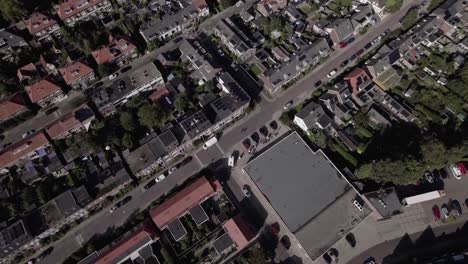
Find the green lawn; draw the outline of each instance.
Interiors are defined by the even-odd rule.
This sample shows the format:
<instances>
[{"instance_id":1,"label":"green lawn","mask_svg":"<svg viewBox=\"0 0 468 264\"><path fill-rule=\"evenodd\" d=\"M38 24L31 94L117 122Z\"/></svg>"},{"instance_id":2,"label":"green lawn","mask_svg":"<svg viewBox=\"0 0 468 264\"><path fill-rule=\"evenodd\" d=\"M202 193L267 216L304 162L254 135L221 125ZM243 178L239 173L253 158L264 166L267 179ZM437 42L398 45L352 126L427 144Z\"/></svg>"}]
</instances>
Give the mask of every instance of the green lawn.
<instances>
[{"instance_id":1,"label":"green lawn","mask_svg":"<svg viewBox=\"0 0 468 264\"><path fill-rule=\"evenodd\" d=\"M251 68L252 73L253 73L257 76L263 73L262 69L257 65L255 63Z\"/></svg>"}]
</instances>

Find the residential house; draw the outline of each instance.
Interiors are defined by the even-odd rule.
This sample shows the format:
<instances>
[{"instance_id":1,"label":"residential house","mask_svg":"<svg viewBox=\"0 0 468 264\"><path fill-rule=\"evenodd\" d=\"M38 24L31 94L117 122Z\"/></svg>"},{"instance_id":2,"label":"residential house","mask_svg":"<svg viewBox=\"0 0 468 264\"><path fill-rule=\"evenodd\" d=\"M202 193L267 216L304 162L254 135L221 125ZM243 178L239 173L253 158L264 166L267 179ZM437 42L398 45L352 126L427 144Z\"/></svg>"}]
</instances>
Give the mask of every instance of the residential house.
<instances>
[{"instance_id":1,"label":"residential house","mask_svg":"<svg viewBox=\"0 0 468 264\"><path fill-rule=\"evenodd\" d=\"M465 8L467 4L465 0L450 0L446 1L431 13L437 18L438 23L438 27L445 35L450 36L455 35L458 30L457 25L460 20L460 18L464 12Z\"/></svg>"},{"instance_id":2,"label":"residential house","mask_svg":"<svg viewBox=\"0 0 468 264\"><path fill-rule=\"evenodd\" d=\"M336 19L331 23L325 27L325 30L329 35L334 45L338 45L346 41L351 37L352 37L354 33L354 29L351 20L348 18L339 18L337 19Z\"/></svg>"},{"instance_id":3,"label":"residential house","mask_svg":"<svg viewBox=\"0 0 468 264\"><path fill-rule=\"evenodd\" d=\"M41 130L7 147L0 151L0 168L5 168L19 162L23 159L27 160L31 160L39 157L38 151L45 148L50 145L45 134Z\"/></svg>"},{"instance_id":4,"label":"residential house","mask_svg":"<svg viewBox=\"0 0 468 264\"><path fill-rule=\"evenodd\" d=\"M396 117L401 120L407 122L411 122L415 120L416 119L413 114L413 109L406 105L402 103L398 100L393 97L387 94L381 104L383 108L384 108Z\"/></svg>"},{"instance_id":5,"label":"residential house","mask_svg":"<svg viewBox=\"0 0 468 264\"><path fill-rule=\"evenodd\" d=\"M160 165L176 156L179 152L179 142L172 132L169 129L158 136L153 137L153 138L136 149L124 156L129 167L133 174L138 177L148 175L156 169Z\"/></svg>"},{"instance_id":6,"label":"residential house","mask_svg":"<svg viewBox=\"0 0 468 264\"><path fill-rule=\"evenodd\" d=\"M192 24L202 17L209 16L209 10L208 6L204 0L194 0L190 2L186 0L179 0L172 3L180 8L174 13L170 13L165 15L160 19L155 20L140 28L140 33L147 43L155 40L159 40L161 41L166 40L192 26Z\"/></svg>"},{"instance_id":7,"label":"residential house","mask_svg":"<svg viewBox=\"0 0 468 264\"><path fill-rule=\"evenodd\" d=\"M220 184L216 179L213 183L204 177L201 177L171 197L155 208L150 211L150 216L157 227L161 230L169 229L175 241L181 240L187 233L185 229L182 225L179 219L183 216L189 213L194 217L191 212L195 210L200 214L205 216L206 221L206 214L200 204L214 196L221 188Z\"/></svg>"},{"instance_id":8,"label":"residential house","mask_svg":"<svg viewBox=\"0 0 468 264\"><path fill-rule=\"evenodd\" d=\"M388 113L387 113L377 105L373 105L369 110L367 113L368 118L369 116L369 121L373 124L377 126L388 127L386 126L391 126L391 121L389 120Z\"/></svg>"},{"instance_id":9,"label":"residential house","mask_svg":"<svg viewBox=\"0 0 468 264\"><path fill-rule=\"evenodd\" d=\"M255 18L254 16L249 10L243 9L240 13L239 15L242 20L244 23L248 23L254 20Z\"/></svg>"},{"instance_id":10,"label":"residential house","mask_svg":"<svg viewBox=\"0 0 468 264\"><path fill-rule=\"evenodd\" d=\"M238 28L235 24L230 18L226 18L221 20L213 29L214 34L221 39L221 41L229 50L232 53L242 61L244 61L251 57L255 55L256 50L252 42L245 34L242 30Z\"/></svg>"},{"instance_id":11,"label":"residential house","mask_svg":"<svg viewBox=\"0 0 468 264\"><path fill-rule=\"evenodd\" d=\"M130 42L127 38L123 37L113 37L111 34L109 37L109 43L108 45L97 50L92 51L91 53L97 64L105 64L114 63L120 65L124 63L127 59L133 59L137 57L137 49L135 45Z\"/></svg>"},{"instance_id":12,"label":"residential house","mask_svg":"<svg viewBox=\"0 0 468 264\"><path fill-rule=\"evenodd\" d=\"M267 91L273 94L277 92L281 87L297 77L307 69L319 63L320 59L325 57L328 55L329 47L327 41L323 38L312 43L304 45L302 49L298 50L297 54L292 56L290 60L282 63L276 68L270 69L258 76L258 77Z\"/></svg>"},{"instance_id":13,"label":"residential house","mask_svg":"<svg viewBox=\"0 0 468 264\"><path fill-rule=\"evenodd\" d=\"M366 193L361 196L372 209L373 212L372 215L375 220L387 220L396 215L403 213L403 207L401 203L401 200L398 196L396 191L394 187L390 187L392 188L381 189L372 192Z\"/></svg>"},{"instance_id":14,"label":"residential house","mask_svg":"<svg viewBox=\"0 0 468 264\"><path fill-rule=\"evenodd\" d=\"M9 32L5 29L0 29L0 59L5 62L14 62L16 59L18 54L23 50L29 47L26 41L21 37Z\"/></svg>"},{"instance_id":15,"label":"residential house","mask_svg":"<svg viewBox=\"0 0 468 264\"><path fill-rule=\"evenodd\" d=\"M287 0L260 0L257 4L256 8L259 13L266 17L267 17L274 13L278 12L282 9L286 7L288 2Z\"/></svg>"},{"instance_id":16,"label":"residential house","mask_svg":"<svg viewBox=\"0 0 468 264\"><path fill-rule=\"evenodd\" d=\"M358 150L359 145L362 143L358 136L356 134L357 129L353 126L352 125L348 126L343 129L338 130L336 134L337 136L341 141L349 150L353 152Z\"/></svg>"},{"instance_id":17,"label":"residential house","mask_svg":"<svg viewBox=\"0 0 468 264\"><path fill-rule=\"evenodd\" d=\"M132 97L142 93L163 88L164 82L161 73L154 64L151 62L131 72L125 77L113 82L110 86L98 90L93 94L91 95L91 99L99 111L104 117L114 112L116 107L127 102Z\"/></svg>"},{"instance_id":18,"label":"residential house","mask_svg":"<svg viewBox=\"0 0 468 264\"><path fill-rule=\"evenodd\" d=\"M212 110L213 117L211 118L213 124L212 131L217 131L241 116L249 105L250 101L250 97L234 79L230 74L226 72L218 77L218 81L219 85L223 92L221 93L220 97L209 104L209 109Z\"/></svg>"},{"instance_id":19,"label":"residential house","mask_svg":"<svg viewBox=\"0 0 468 264\"><path fill-rule=\"evenodd\" d=\"M45 79L24 87L24 88L31 102L36 104L42 107L45 107L51 104L54 104L61 101L66 98L66 96L60 87Z\"/></svg>"},{"instance_id":20,"label":"residential house","mask_svg":"<svg viewBox=\"0 0 468 264\"><path fill-rule=\"evenodd\" d=\"M22 94L23 93L16 93L0 101L0 122L2 122L18 116L28 111L29 109L27 108L25 100Z\"/></svg>"},{"instance_id":21,"label":"residential house","mask_svg":"<svg viewBox=\"0 0 468 264\"><path fill-rule=\"evenodd\" d=\"M301 19L302 18L302 14L296 7L292 6L287 6L283 12L284 15L288 18L289 22L293 23Z\"/></svg>"},{"instance_id":22,"label":"residential house","mask_svg":"<svg viewBox=\"0 0 468 264\"><path fill-rule=\"evenodd\" d=\"M52 63L48 63L45 59L43 55L40 55L39 60L38 62L34 63L29 63L17 69L17 76L19 81L21 82L25 80L29 80L36 79L47 76L48 75L55 75L59 74L56 68Z\"/></svg>"},{"instance_id":23,"label":"residential house","mask_svg":"<svg viewBox=\"0 0 468 264\"><path fill-rule=\"evenodd\" d=\"M458 46L462 49L463 53L466 53L464 54L468 53L468 37L465 37L463 40L458 43Z\"/></svg>"},{"instance_id":24,"label":"residential house","mask_svg":"<svg viewBox=\"0 0 468 264\"><path fill-rule=\"evenodd\" d=\"M202 111L198 111L194 113L186 116L181 117L180 120L176 126L174 131L179 141L183 146L187 146L191 144L195 141L202 138L202 137L207 136L212 134L211 128L212 124L206 114Z\"/></svg>"},{"instance_id":25,"label":"residential house","mask_svg":"<svg viewBox=\"0 0 468 264\"><path fill-rule=\"evenodd\" d=\"M49 137L54 140L65 138L73 133L84 130L88 130L91 123L95 118L93 111L86 105L82 105L77 108L73 110L69 113L62 116L58 119L48 125L45 129Z\"/></svg>"},{"instance_id":26,"label":"residential house","mask_svg":"<svg viewBox=\"0 0 468 264\"><path fill-rule=\"evenodd\" d=\"M237 214L237 215L227 221L223 225L223 229L225 233L219 237L213 242L213 246L217 254L221 254L228 255L228 253L233 252L233 254L240 251L249 245L255 236L254 233L241 214Z\"/></svg>"},{"instance_id":27,"label":"residential house","mask_svg":"<svg viewBox=\"0 0 468 264\"><path fill-rule=\"evenodd\" d=\"M30 34L34 36L35 39L41 42L44 41L51 41L53 37L60 37L61 35L60 27L57 22L53 19L39 12L35 12L24 20L27 28Z\"/></svg>"},{"instance_id":28,"label":"residential house","mask_svg":"<svg viewBox=\"0 0 468 264\"><path fill-rule=\"evenodd\" d=\"M372 8L377 15L381 18L382 18L385 16L386 10L385 12L385 7L386 1L384 0L358 0L359 3L367 5L368 4L372 6Z\"/></svg>"},{"instance_id":29,"label":"residential house","mask_svg":"<svg viewBox=\"0 0 468 264\"><path fill-rule=\"evenodd\" d=\"M392 49L388 45L383 45L378 51L371 59L367 60L365 64L365 68L370 75L375 79L377 78L384 72L400 59L400 54L398 48Z\"/></svg>"},{"instance_id":30,"label":"residential house","mask_svg":"<svg viewBox=\"0 0 468 264\"><path fill-rule=\"evenodd\" d=\"M181 43L179 49L181 53L181 60L185 62L189 62L191 67L193 70L191 77L196 80L208 81L213 79L217 73L221 71L221 68L216 68L207 58L207 54L206 50L202 49L198 41L189 39L184 39Z\"/></svg>"},{"instance_id":31,"label":"residential house","mask_svg":"<svg viewBox=\"0 0 468 264\"><path fill-rule=\"evenodd\" d=\"M372 80L368 74L365 70L359 67L358 67L346 75L343 79L347 83L353 94L357 95L362 89L372 82Z\"/></svg>"},{"instance_id":32,"label":"residential house","mask_svg":"<svg viewBox=\"0 0 468 264\"><path fill-rule=\"evenodd\" d=\"M82 260L79 264L101 264L122 263L126 263L130 264L135 263L162 263L162 260L158 260L159 252L155 252L151 245L160 239L156 234L156 232L149 222L144 222L143 224L126 233L105 247L92 253Z\"/></svg>"},{"instance_id":33,"label":"residential house","mask_svg":"<svg viewBox=\"0 0 468 264\"><path fill-rule=\"evenodd\" d=\"M80 61L72 61L68 56L67 61L65 66L59 69L61 75L66 84L75 89L85 89L91 81L95 80L95 75L93 69L88 66Z\"/></svg>"},{"instance_id":34,"label":"residential house","mask_svg":"<svg viewBox=\"0 0 468 264\"><path fill-rule=\"evenodd\" d=\"M373 25L373 24L377 22L375 15L374 17L374 12L371 6L369 5L360 5L355 9L355 13L351 16L351 20L354 31L357 35L360 31L361 30L367 26Z\"/></svg>"},{"instance_id":35,"label":"residential house","mask_svg":"<svg viewBox=\"0 0 468 264\"><path fill-rule=\"evenodd\" d=\"M64 192L45 204L39 208L46 224L50 228L54 227L55 225L68 218L73 218L75 214L79 212L82 208L82 206L86 206L91 200L87 191L83 188L79 188L75 191L69 190Z\"/></svg>"},{"instance_id":36,"label":"residential house","mask_svg":"<svg viewBox=\"0 0 468 264\"><path fill-rule=\"evenodd\" d=\"M102 19L109 13L113 10L112 3L108 0L67 0L67 1L54 5L54 9L59 17L66 25L70 27L77 23L78 23L92 19Z\"/></svg>"},{"instance_id":37,"label":"residential house","mask_svg":"<svg viewBox=\"0 0 468 264\"><path fill-rule=\"evenodd\" d=\"M23 220L18 220L9 224L4 222L0 224L0 241L3 241L0 244L0 257L4 258L29 242L33 239L33 237L30 232L28 228Z\"/></svg>"},{"instance_id":38,"label":"residential house","mask_svg":"<svg viewBox=\"0 0 468 264\"><path fill-rule=\"evenodd\" d=\"M309 134L311 129L325 129L331 126L333 122L333 120L324 110L322 106L316 103L312 102L302 108L294 117L293 122L306 133Z\"/></svg>"},{"instance_id":39,"label":"residential house","mask_svg":"<svg viewBox=\"0 0 468 264\"><path fill-rule=\"evenodd\" d=\"M347 85L343 83L338 83L333 86L326 91L319 99L323 105L327 108L330 113L333 113L334 122L338 125L343 125L349 121L351 112L355 109L354 104L351 100L351 93Z\"/></svg>"}]
</instances>

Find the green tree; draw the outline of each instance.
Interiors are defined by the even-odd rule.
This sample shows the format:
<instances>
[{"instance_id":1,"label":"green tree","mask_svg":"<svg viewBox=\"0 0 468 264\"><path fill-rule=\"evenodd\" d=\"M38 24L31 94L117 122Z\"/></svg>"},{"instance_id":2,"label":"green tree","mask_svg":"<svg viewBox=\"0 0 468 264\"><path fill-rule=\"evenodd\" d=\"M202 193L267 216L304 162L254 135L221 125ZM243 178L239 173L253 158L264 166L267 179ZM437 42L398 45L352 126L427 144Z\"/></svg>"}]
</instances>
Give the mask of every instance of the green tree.
<instances>
[{"instance_id":1,"label":"green tree","mask_svg":"<svg viewBox=\"0 0 468 264\"><path fill-rule=\"evenodd\" d=\"M184 92L179 94L175 101L175 108L180 111L186 111L190 108L191 104L191 102L187 92Z\"/></svg>"},{"instance_id":2,"label":"green tree","mask_svg":"<svg viewBox=\"0 0 468 264\"><path fill-rule=\"evenodd\" d=\"M25 210L35 203L35 195L34 191L29 188L23 190L20 196L21 204L22 208Z\"/></svg>"},{"instance_id":3,"label":"green tree","mask_svg":"<svg viewBox=\"0 0 468 264\"><path fill-rule=\"evenodd\" d=\"M319 147L322 148L322 149L327 147L327 138L325 134L321 131L312 132L311 130L309 137L312 142Z\"/></svg>"},{"instance_id":4,"label":"green tree","mask_svg":"<svg viewBox=\"0 0 468 264\"><path fill-rule=\"evenodd\" d=\"M26 11L25 10L17 0L1 0L0 3L0 13L4 19L11 23L19 21L20 19L26 15Z\"/></svg>"},{"instance_id":5,"label":"green tree","mask_svg":"<svg viewBox=\"0 0 468 264\"><path fill-rule=\"evenodd\" d=\"M146 126L150 128L162 126L169 118L169 113L164 109L160 103L155 103L153 104L146 104L141 107L138 111L138 118L141 125Z\"/></svg>"},{"instance_id":6,"label":"green tree","mask_svg":"<svg viewBox=\"0 0 468 264\"><path fill-rule=\"evenodd\" d=\"M119 118L121 126L127 131L131 132L137 129L138 125L133 113L129 112L122 112Z\"/></svg>"},{"instance_id":7,"label":"green tree","mask_svg":"<svg viewBox=\"0 0 468 264\"><path fill-rule=\"evenodd\" d=\"M402 21L401 28L404 30L406 30L415 25L418 19L418 14L416 10L414 9L412 9L404 16Z\"/></svg>"},{"instance_id":8,"label":"green tree","mask_svg":"<svg viewBox=\"0 0 468 264\"><path fill-rule=\"evenodd\" d=\"M69 174L66 176L67 184L70 187L72 187L76 185L76 181L73 175L71 174Z\"/></svg>"},{"instance_id":9,"label":"green tree","mask_svg":"<svg viewBox=\"0 0 468 264\"><path fill-rule=\"evenodd\" d=\"M386 0L385 2L386 10L391 13L395 13L395 12L399 11L403 3L403 0Z\"/></svg>"},{"instance_id":10,"label":"green tree","mask_svg":"<svg viewBox=\"0 0 468 264\"><path fill-rule=\"evenodd\" d=\"M175 260L171 253L163 246L162 245L160 252L163 258L167 264L175 264Z\"/></svg>"},{"instance_id":11,"label":"green tree","mask_svg":"<svg viewBox=\"0 0 468 264\"><path fill-rule=\"evenodd\" d=\"M351 6L352 4L352 0L337 0L336 3L338 5L342 8L347 8Z\"/></svg>"},{"instance_id":12,"label":"green tree","mask_svg":"<svg viewBox=\"0 0 468 264\"><path fill-rule=\"evenodd\" d=\"M133 138L131 134L130 133L126 133L123 135L122 142L122 146L124 146L124 147L129 149L133 148L134 144L133 142Z\"/></svg>"},{"instance_id":13,"label":"green tree","mask_svg":"<svg viewBox=\"0 0 468 264\"><path fill-rule=\"evenodd\" d=\"M100 77L103 78L109 75L110 73L110 72L107 66L103 64L99 64L97 67L97 72Z\"/></svg>"}]
</instances>

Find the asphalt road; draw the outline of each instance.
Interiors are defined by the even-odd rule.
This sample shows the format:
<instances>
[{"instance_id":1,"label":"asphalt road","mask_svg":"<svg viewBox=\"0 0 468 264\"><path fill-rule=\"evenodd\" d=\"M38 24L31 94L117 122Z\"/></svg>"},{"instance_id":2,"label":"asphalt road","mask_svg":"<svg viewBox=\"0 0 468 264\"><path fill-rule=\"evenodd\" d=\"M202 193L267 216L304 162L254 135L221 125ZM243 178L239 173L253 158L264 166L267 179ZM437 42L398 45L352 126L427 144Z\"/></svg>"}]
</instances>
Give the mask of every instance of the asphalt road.
<instances>
[{"instance_id":1,"label":"asphalt road","mask_svg":"<svg viewBox=\"0 0 468 264\"><path fill-rule=\"evenodd\" d=\"M272 99L265 99L260 102L254 112L245 120L228 129L220 140L221 147L226 150L231 148L244 138L271 120L279 117L285 103L291 100L298 102L307 97L316 89L312 86L316 81L324 79L331 70L338 67L341 63L387 29L395 29L398 25L398 21L402 18L409 8L411 3L415 3L419 1L406 2L404 7L398 12L389 16L371 29L363 36L356 37L354 43L344 49L338 50L329 57L326 62L318 67L295 85ZM180 169L163 181L155 186L147 192L143 192L141 187L135 189L127 195L132 195L132 200L111 214L108 210L104 210L86 221L53 245L54 249L51 254L42 260L40 264L51 264L62 263L64 259L80 248L80 242L85 242L94 235L105 232L109 228L119 226L123 224L131 213L145 208L153 201L197 172L202 168L198 160L194 159L190 163ZM135 68L155 60L160 53L175 48L174 43L170 43L132 63ZM213 17L204 22L198 29L208 29L218 20L223 17L227 17L243 9L235 7ZM254 1L249 1L250 5ZM120 78L126 75L121 75Z\"/></svg>"}]
</instances>

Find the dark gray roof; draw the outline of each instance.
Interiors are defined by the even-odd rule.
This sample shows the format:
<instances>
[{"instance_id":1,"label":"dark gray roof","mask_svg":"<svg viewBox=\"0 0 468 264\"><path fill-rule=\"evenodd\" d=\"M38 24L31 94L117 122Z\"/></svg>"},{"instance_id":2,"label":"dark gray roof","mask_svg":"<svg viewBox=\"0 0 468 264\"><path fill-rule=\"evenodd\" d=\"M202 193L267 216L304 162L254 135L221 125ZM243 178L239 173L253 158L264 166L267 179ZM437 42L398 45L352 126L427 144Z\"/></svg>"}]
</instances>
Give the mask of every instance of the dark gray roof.
<instances>
[{"instance_id":1,"label":"dark gray roof","mask_svg":"<svg viewBox=\"0 0 468 264\"><path fill-rule=\"evenodd\" d=\"M198 226L209 220L209 219L206 213L200 205L196 205L196 206L190 209L189 212L191 216L196 224Z\"/></svg>"},{"instance_id":2,"label":"dark gray roof","mask_svg":"<svg viewBox=\"0 0 468 264\"><path fill-rule=\"evenodd\" d=\"M83 185L73 191L73 194L75 198L76 202L80 207L84 207L92 201L92 198L90 197L88 192L85 186Z\"/></svg>"},{"instance_id":3,"label":"dark gray roof","mask_svg":"<svg viewBox=\"0 0 468 264\"><path fill-rule=\"evenodd\" d=\"M56 204L62 216L65 218L80 210L80 208L77 203L71 191L69 190L68 190L55 198L54 201Z\"/></svg>"},{"instance_id":4,"label":"dark gray roof","mask_svg":"<svg viewBox=\"0 0 468 264\"><path fill-rule=\"evenodd\" d=\"M1 46L6 45L12 48L16 48L29 45L24 41L24 39L14 34L9 32L4 29L0 29L0 47L3 47Z\"/></svg>"},{"instance_id":5,"label":"dark gray roof","mask_svg":"<svg viewBox=\"0 0 468 264\"><path fill-rule=\"evenodd\" d=\"M180 240L187 235L187 232L183 225L179 219L175 219L167 225L167 226L175 241L179 241Z\"/></svg>"},{"instance_id":6,"label":"dark gray roof","mask_svg":"<svg viewBox=\"0 0 468 264\"><path fill-rule=\"evenodd\" d=\"M308 129L315 128L317 128L317 124L321 124L320 125L323 129L332 123L332 119L327 114L324 110L322 106L317 104L313 102L312 102L307 105L301 109L301 111L296 114L297 117L303 120Z\"/></svg>"},{"instance_id":7,"label":"dark gray roof","mask_svg":"<svg viewBox=\"0 0 468 264\"><path fill-rule=\"evenodd\" d=\"M220 254L231 247L234 243L230 236L226 233L225 233L219 237L213 242L213 246L218 254Z\"/></svg>"},{"instance_id":8,"label":"dark gray roof","mask_svg":"<svg viewBox=\"0 0 468 264\"><path fill-rule=\"evenodd\" d=\"M0 234L0 255L2 257L11 253L28 242L33 238L28 231L23 221L19 220L1 229Z\"/></svg>"},{"instance_id":9,"label":"dark gray roof","mask_svg":"<svg viewBox=\"0 0 468 264\"><path fill-rule=\"evenodd\" d=\"M391 217L391 216L402 213L402 205L398 197L394 188L383 189L376 191L364 194L364 195L372 205L379 213L383 218Z\"/></svg>"},{"instance_id":10,"label":"dark gray roof","mask_svg":"<svg viewBox=\"0 0 468 264\"><path fill-rule=\"evenodd\" d=\"M326 27L329 28L334 29L338 38L340 42L344 40L352 35L354 31L353 26L349 18L338 18L340 19L336 19L329 25Z\"/></svg>"},{"instance_id":11,"label":"dark gray roof","mask_svg":"<svg viewBox=\"0 0 468 264\"><path fill-rule=\"evenodd\" d=\"M199 111L179 122L180 129L181 128L185 135L183 136L186 136L190 138L194 138L201 134L210 128L212 124L205 114L201 111Z\"/></svg>"},{"instance_id":12,"label":"dark gray roof","mask_svg":"<svg viewBox=\"0 0 468 264\"><path fill-rule=\"evenodd\" d=\"M347 191L351 187L341 174L321 151L313 152L306 144L296 132L294 132L246 165L243 170L250 176L270 202L275 209L292 232L296 232L319 213Z\"/></svg>"}]
</instances>

